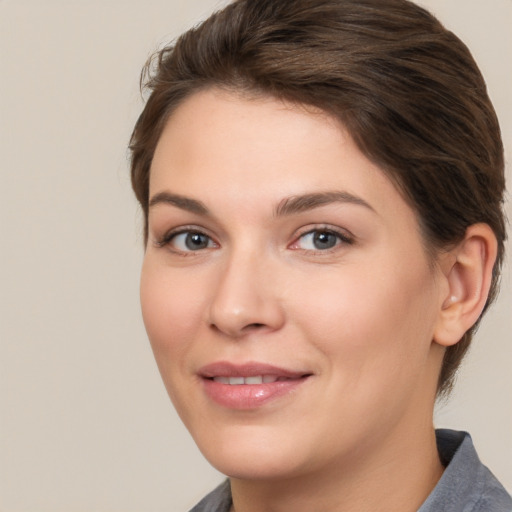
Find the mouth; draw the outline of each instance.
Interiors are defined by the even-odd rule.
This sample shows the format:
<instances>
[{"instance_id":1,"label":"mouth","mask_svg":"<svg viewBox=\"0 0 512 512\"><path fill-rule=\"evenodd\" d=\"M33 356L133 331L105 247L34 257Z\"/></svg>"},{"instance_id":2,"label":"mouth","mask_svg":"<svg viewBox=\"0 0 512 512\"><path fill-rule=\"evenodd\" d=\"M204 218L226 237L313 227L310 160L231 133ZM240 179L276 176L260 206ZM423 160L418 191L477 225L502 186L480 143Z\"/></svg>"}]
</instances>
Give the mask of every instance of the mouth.
<instances>
[{"instance_id":1,"label":"mouth","mask_svg":"<svg viewBox=\"0 0 512 512\"><path fill-rule=\"evenodd\" d=\"M218 376L210 378L214 381L224 384L235 385L253 385L268 384L276 382L281 382L289 380L296 380L281 376L273 375L255 375L246 377L238 376L229 377L227 376ZM305 376L304 375L296 378L301 378Z\"/></svg>"},{"instance_id":2,"label":"mouth","mask_svg":"<svg viewBox=\"0 0 512 512\"><path fill-rule=\"evenodd\" d=\"M313 374L309 372L291 370L261 363L252 363L237 365L225 362L219 362L205 366L198 372L203 382L206 395L217 404L230 409L255 409L298 390Z\"/></svg>"}]
</instances>

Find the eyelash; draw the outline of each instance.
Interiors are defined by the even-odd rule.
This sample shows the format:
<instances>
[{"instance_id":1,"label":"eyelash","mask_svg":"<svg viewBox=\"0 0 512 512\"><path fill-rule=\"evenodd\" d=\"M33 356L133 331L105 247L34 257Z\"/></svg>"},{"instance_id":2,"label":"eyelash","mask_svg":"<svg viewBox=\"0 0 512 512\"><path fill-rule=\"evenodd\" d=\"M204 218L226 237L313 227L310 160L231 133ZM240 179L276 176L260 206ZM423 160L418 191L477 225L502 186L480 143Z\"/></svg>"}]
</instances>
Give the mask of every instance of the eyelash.
<instances>
[{"instance_id":1,"label":"eyelash","mask_svg":"<svg viewBox=\"0 0 512 512\"><path fill-rule=\"evenodd\" d=\"M301 250L310 253L323 254L330 253L338 249L340 245L353 245L355 241L353 236L344 230L339 229L324 225L320 225L308 229L307 231L300 233L290 247L294 250ZM300 240L307 236L314 235L315 233L333 235L337 238L335 246L323 249L303 249L300 247L292 247L297 245Z\"/></svg>"},{"instance_id":2,"label":"eyelash","mask_svg":"<svg viewBox=\"0 0 512 512\"><path fill-rule=\"evenodd\" d=\"M191 255L195 252L198 252L202 249L198 249L197 251L192 250L186 251L170 247L172 243L178 236L185 234L206 236L209 240L208 244L211 242L217 246L219 245L213 240L213 238L202 230L194 226L183 226L175 230L172 230L164 234L162 237L155 241L155 246L159 248L169 247L171 251L186 256Z\"/></svg>"},{"instance_id":3,"label":"eyelash","mask_svg":"<svg viewBox=\"0 0 512 512\"><path fill-rule=\"evenodd\" d=\"M353 236L344 231L328 226L320 225L303 232L298 235L292 243L287 247L293 250L301 250L308 253L329 253L336 250L341 245L352 245L355 241ZM198 235L208 237L208 244L213 243L217 248L218 245L211 236L194 226L183 226L178 229L167 232L160 238L154 242L157 248L169 247L171 251L186 256L193 255L194 253L203 251L212 247L206 247L195 250L183 250L171 247L172 242L180 235ZM305 249L298 247L299 241L305 237L314 235L315 233L320 234L334 235L337 239L334 246L322 249Z\"/></svg>"}]
</instances>

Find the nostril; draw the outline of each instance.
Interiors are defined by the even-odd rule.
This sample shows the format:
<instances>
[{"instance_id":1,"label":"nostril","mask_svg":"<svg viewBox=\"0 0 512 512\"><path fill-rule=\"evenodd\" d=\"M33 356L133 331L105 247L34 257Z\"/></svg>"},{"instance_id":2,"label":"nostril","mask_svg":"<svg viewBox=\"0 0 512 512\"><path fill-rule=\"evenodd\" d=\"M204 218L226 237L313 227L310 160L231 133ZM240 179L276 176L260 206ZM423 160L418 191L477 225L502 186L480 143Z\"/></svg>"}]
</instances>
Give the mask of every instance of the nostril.
<instances>
[{"instance_id":1,"label":"nostril","mask_svg":"<svg viewBox=\"0 0 512 512\"><path fill-rule=\"evenodd\" d=\"M254 329L259 329L265 326L264 325L263 323L252 323L245 326L245 328L243 329L248 330Z\"/></svg>"},{"instance_id":2,"label":"nostril","mask_svg":"<svg viewBox=\"0 0 512 512\"><path fill-rule=\"evenodd\" d=\"M265 323L250 323L244 326L239 330L231 331L227 328L222 329L214 323L210 324L210 328L215 331L220 333L221 332L227 333L232 336L237 337L241 336L252 331L260 330L265 328Z\"/></svg>"}]
</instances>

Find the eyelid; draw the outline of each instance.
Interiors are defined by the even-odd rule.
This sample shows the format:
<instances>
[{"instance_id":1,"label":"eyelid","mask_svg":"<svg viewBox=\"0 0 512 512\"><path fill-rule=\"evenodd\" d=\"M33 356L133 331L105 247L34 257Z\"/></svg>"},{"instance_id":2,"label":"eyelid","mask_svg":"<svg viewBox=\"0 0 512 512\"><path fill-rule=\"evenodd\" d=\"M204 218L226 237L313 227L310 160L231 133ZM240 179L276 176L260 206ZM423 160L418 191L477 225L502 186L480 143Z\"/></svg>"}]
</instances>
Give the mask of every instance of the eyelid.
<instances>
[{"instance_id":1,"label":"eyelid","mask_svg":"<svg viewBox=\"0 0 512 512\"><path fill-rule=\"evenodd\" d=\"M302 250L308 252L326 253L338 249L340 245L352 245L355 241L355 236L346 229L325 224L309 226L301 229L295 236L292 243L288 247L293 250ZM326 249L303 249L300 247L292 247L297 245L300 239L316 232L326 232L331 233L337 236L341 244L337 243L334 247Z\"/></svg>"},{"instance_id":2,"label":"eyelid","mask_svg":"<svg viewBox=\"0 0 512 512\"><path fill-rule=\"evenodd\" d=\"M168 247L173 252L181 254L185 254L198 252L201 250L195 251L184 251L170 247L173 239L182 234L191 233L200 234L206 236L214 243L216 247L219 247L219 243L215 239L206 229L196 225L185 225L173 228L167 231L162 235L153 240L154 245L158 248Z\"/></svg>"}]
</instances>

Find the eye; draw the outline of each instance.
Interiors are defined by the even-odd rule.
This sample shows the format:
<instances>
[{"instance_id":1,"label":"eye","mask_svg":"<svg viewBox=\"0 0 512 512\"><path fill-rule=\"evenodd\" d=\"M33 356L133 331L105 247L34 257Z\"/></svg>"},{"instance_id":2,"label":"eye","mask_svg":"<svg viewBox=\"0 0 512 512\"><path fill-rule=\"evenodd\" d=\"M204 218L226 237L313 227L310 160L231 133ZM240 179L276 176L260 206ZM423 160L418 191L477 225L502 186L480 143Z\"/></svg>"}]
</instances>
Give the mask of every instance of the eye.
<instances>
[{"instance_id":1,"label":"eye","mask_svg":"<svg viewBox=\"0 0 512 512\"><path fill-rule=\"evenodd\" d=\"M335 247L344 243L347 244L351 244L352 240L346 235L330 229L314 229L300 236L291 248L294 249L300 249L308 251L324 251L335 248Z\"/></svg>"},{"instance_id":2,"label":"eye","mask_svg":"<svg viewBox=\"0 0 512 512\"><path fill-rule=\"evenodd\" d=\"M207 234L197 231L189 230L175 233L171 233L164 237L162 241L158 242L158 246L170 246L171 249L180 252L185 252L198 251L210 248L217 247L217 245Z\"/></svg>"}]
</instances>

